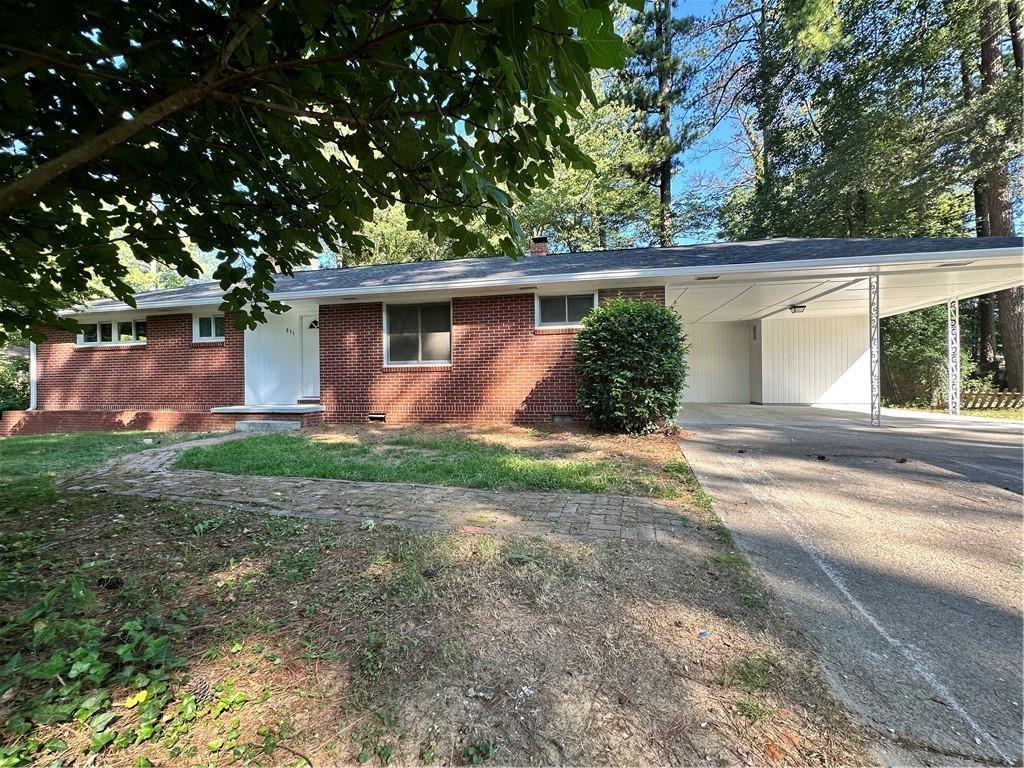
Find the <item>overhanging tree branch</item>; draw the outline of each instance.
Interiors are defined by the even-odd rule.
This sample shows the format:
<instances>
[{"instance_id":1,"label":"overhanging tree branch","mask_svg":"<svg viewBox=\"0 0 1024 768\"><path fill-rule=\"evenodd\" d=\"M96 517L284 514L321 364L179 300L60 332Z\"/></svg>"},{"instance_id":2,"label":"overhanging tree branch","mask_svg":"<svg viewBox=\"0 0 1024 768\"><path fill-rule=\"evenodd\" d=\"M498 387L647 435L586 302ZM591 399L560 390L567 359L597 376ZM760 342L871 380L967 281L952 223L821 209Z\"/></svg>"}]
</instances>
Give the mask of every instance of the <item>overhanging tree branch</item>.
<instances>
[{"instance_id":1,"label":"overhanging tree branch","mask_svg":"<svg viewBox=\"0 0 1024 768\"><path fill-rule=\"evenodd\" d=\"M480 20L431 17L424 20L393 28L365 42L353 51L340 55L287 60L222 77L219 63L201 81L159 101L132 118L86 140L74 148L36 167L0 189L0 215L5 216L28 203L35 195L62 176L90 163L151 127L209 98L215 93L239 86L262 75L292 69L336 63L358 59L398 35L419 31L435 26L461 26L469 23L480 24ZM225 46L235 51L262 15L258 15L249 26L243 25ZM261 14L266 12L277 0L268 0L259 7Z\"/></svg>"}]
</instances>

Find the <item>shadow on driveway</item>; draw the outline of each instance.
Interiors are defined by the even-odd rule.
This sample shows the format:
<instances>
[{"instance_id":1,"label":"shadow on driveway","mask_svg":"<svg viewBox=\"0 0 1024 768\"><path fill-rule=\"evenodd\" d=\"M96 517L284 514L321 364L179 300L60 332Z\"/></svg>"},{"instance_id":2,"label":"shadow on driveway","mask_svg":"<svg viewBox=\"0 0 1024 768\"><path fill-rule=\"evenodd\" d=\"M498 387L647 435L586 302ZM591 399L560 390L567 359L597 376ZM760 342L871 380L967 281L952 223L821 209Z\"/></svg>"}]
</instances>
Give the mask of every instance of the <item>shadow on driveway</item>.
<instances>
[{"instance_id":1,"label":"shadow on driveway","mask_svg":"<svg viewBox=\"0 0 1024 768\"><path fill-rule=\"evenodd\" d=\"M714 500L717 511L815 643L829 679L844 702L884 737L901 746L924 747L940 755L978 761L1019 762L1022 755L1021 707L1022 675L1022 445L1020 424L928 418L888 418L882 428L871 428L862 414L794 407L690 406L682 416L683 450Z\"/></svg>"}]
</instances>

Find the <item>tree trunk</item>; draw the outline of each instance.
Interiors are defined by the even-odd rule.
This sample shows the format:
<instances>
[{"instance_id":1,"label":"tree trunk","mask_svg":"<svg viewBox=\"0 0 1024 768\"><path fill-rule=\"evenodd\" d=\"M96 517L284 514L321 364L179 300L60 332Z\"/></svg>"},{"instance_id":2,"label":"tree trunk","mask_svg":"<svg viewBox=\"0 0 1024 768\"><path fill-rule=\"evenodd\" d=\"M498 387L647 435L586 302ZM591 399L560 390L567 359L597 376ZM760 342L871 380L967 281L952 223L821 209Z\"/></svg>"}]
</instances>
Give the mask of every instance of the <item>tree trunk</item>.
<instances>
[{"instance_id":1,"label":"tree trunk","mask_svg":"<svg viewBox=\"0 0 1024 768\"><path fill-rule=\"evenodd\" d=\"M1020 392L1024 386L1024 288L1016 287L998 292L997 298L1007 386ZM987 91L996 86L1004 75L999 42L1003 28L1003 16L998 0L984 0L981 11L980 25L981 39L981 91ZM1008 172L1004 163L988 169L985 175L991 236L1010 237L1015 236Z\"/></svg>"},{"instance_id":2,"label":"tree trunk","mask_svg":"<svg viewBox=\"0 0 1024 768\"><path fill-rule=\"evenodd\" d=\"M998 292L999 320L1002 340L1007 386L1014 391L1021 391L1024 385L1024 345L1022 341L1024 337L1024 287L1019 286Z\"/></svg>"},{"instance_id":3,"label":"tree trunk","mask_svg":"<svg viewBox=\"0 0 1024 768\"><path fill-rule=\"evenodd\" d=\"M976 237L987 237L991 235L991 230L988 209L988 202L987 189L984 178L980 177L974 181L973 188L973 193L975 216Z\"/></svg>"},{"instance_id":4,"label":"tree trunk","mask_svg":"<svg viewBox=\"0 0 1024 768\"><path fill-rule=\"evenodd\" d=\"M658 170L660 207L659 230L660 246L665 247L673 245L672 218L672 170L674 149L671 130L671 75L667 65L671 56L671 0L656 0L655 6L657 15L655 29L660 51L659 72L659 100L658 104L659 118L659 129L662 146L663 157Z\"/></svg>"},{"instance_id":5,"label":"tree trunk","mask_svg":"<svg viewBox=\"0 0 1024 768\"><path fill-rule=\"evenodd\" d=\"M1019 72L1024 71L1024 29L1021 25L1020 10L1018 0L1009 0L1007 3L1007 12L1011 36L1011 42L1016 70Z\"/></svg>"},{"instance_id":6,"label":"tree trunk","mask_svg":"<svg viewBox=\"0 0 1024 768\"><path fill-rule=\"evenodd\" d=\"M993 374L998 369L995 340L995 309L997 298L995 293L979 297L978 310L979 316L978 365L980 373ZM983 178L977 178L973 185L976 237L988 237L990 232L986 186Z\"/></svg>"},{"instance_id":7,"label":"tree trunk","mask_svg":"<svg viewBox=\"0 0 1024 768\"><path fill-rule=\"evenodd\" d=\"M987 237L990 233L990 229L988 213L987 190L984 177L980 176L973 180L973 197L975 216L976 237ZM962 95L965 104L969 105L975 95L971 75L972 68L968 51L961 50L959 59L960 67ZM977 162L972 151L972 164L977 166Z\"/></svg>"},{"instance_id":8,"label":"tree trunk","mask_svg":"<svg viewBox=\"0 0 1024 768\"><path fill-rule=\"evenodd\" d=\"M997 294L987 294L980 297L978 301L979 327L979 338L978 361L979 371L986 374L992 374L998 369L995 352L995 307L997 299Z\"/></svg>"}]
</instances>

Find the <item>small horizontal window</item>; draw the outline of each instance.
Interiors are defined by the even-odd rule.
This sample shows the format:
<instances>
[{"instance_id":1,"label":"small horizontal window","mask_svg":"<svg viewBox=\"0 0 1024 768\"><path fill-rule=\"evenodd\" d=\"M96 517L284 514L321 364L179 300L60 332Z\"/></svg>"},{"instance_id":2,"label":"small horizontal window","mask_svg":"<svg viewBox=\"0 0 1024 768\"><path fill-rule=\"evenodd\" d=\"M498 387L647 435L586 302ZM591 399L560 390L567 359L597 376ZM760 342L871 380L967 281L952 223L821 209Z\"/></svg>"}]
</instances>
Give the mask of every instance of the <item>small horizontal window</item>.
<instances>
[{"instance_id":1,"label":"small horizontal window","mask_svg":"<svg viewBox=\"0 0 1024 768\"><path fill-rule=\"evenodd\" d=\"M568 326L579 325L583 319L595 307L595 296L591 293L585 294L553 296L543 296L538 298L537 321L537 326Z\"/></svg>"},{"instance_id":2,"label":"small horizontal window","mask_svg":"<svg viewBox=\"0 0 1024 768\"><path fill-rule=\"evenodd\" d=\"M81 345L114 344L133 344L146 341L146 321L138 320L105 322L81 324L77 342Z\"/></svg>"},{"instance_id":3,"label":"small horizontal window","mask_svg":"<svg viewBox=\"0 0 1024 768\"><path fill-rule=\"evenodd\" d=\"M194 335L195 340L200 341L222 341L224 338L224 315L209 315L207 316L195 316Z\"/></svg>"},{"instance_id":4,"label":"small horizontal window","mask_svg":"<svg viewBox=\"0 0 1024 768\"><path fill-rule=\"evenodd\" d=\"M386 359L389 364L451 363L451 312L449 303L415 305L393 305L386 308Z\"/></svg>"}]
</instances>

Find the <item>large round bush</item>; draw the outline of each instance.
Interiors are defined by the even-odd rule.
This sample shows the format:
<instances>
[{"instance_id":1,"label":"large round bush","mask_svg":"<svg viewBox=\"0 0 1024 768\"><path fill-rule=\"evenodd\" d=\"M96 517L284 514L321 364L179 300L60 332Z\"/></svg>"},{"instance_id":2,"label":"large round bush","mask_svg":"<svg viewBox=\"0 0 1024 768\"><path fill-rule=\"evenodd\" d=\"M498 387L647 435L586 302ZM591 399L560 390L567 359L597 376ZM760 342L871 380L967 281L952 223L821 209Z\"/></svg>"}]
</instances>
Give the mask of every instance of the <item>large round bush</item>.
<instances>
[{"instance_id":1,"label":"large round bush","mask_svg":"<svg viewBox=\"0 0 1024 768\"><path fill-rule=\"evenodd\" d=\"M576 341L576 361L579 384L578 403L588 421L597 429L643 435L653 431L672 419L677 412L686 374L686 356L688 349L679 318L674 311L655 302L615 298L594 309L584 320Z\"/></svg>"}]
</instances>

